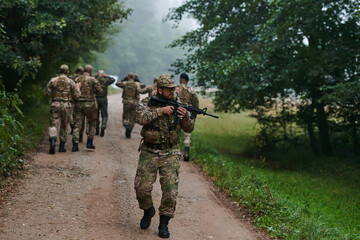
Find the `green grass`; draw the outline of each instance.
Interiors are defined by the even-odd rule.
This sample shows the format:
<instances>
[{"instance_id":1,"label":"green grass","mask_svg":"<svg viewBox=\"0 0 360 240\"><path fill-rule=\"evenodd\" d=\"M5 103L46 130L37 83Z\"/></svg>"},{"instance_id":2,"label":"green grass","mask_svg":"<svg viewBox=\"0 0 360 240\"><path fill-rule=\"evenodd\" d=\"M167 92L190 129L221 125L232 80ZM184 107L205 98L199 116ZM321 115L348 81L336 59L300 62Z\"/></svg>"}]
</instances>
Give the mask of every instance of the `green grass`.
<instances>
[{"instance_id":1,"label":"green grass","mask_svg":"<svg viewBox=\"0 0 360 240\"><path fill-rule=\"evenodd\" d=\"M227 192L254 216L254 223L267 230L272 237L288 239L360 239L360 166L355 157L315 157L305 145L288 153L277 151L266 153L264 158L254 160L254 137L256 133L255 120L249 117L247 113L237 114L231 114L219 113L219 120L198 116L192 142L193 159L203 167L206 172L213 177L215 184ZM202 99L200 105L209 107L211 113L211 103L209 99Z\"/></svg>"},{"instance_id":2,"label":"green grass","mask_svg":"<svg viewBox=\"0 0 360 240\"><path fill-rule=\"evenodd\" d=\"M50 117L49 109L49 105L43 104L36 107L28 108L23 110L24 117L21 121L24 127L23 140L26 150L35 149L38 144L40 140L44 135L46 133L49 122L49 115Z\"/></svg>"}]
</instances>

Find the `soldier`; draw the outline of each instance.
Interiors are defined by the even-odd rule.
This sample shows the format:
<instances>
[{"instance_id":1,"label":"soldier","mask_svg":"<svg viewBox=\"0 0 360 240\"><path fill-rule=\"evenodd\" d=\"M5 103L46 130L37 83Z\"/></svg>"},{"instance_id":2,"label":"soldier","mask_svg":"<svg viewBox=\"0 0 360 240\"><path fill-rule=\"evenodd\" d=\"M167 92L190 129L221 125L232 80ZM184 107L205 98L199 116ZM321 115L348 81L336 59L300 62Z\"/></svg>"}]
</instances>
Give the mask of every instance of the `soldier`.
<instances>
[{"instance_id":1,"label":"soldier","mask_svg":"<svg viewBox=\"0 0 360 240\"><path fill-rule=\"evenodd\" d=\"M175 116L173 110L173 106L153 104L149 105L150 98L146 98L139 103L136 112L136 119L139 124L143 126L141 132L142 140L139 148L140 152L139 160L135 180L135 190L140 209L144 209L144 214L140 222L140 227L145 230L150 226L152 218L155 214L151 193L157 177L157 173L159 170L160 181L162 192L161 204L159 208L160 219L159 230L159 236L163 238L168 238L170 234L167 227L170 219L174 217L176 202L176 198L178 193L179 175L180 166L179 162L181 155L179 143L181 130L182 129L186 132L192 132L194 125L187 112L187 110L181 107L178 108L178 116L181 120L179 125L174 123ZM170 100L174 98L176 85L170 75L164 74L159 77L157 88L157 97Z\"/></svg>"},{"instance_id":2,"label":"soldier","mask_svg":"<svg viewBox=\"0 0 360 240\"><path fill-rule=\"evenodd\" d=\"M87 64L84 68L84 74L75 79L75 83L81 83L81 95L75 104L74 111L74 119L75 123L73 137L73 146L72 151L74 152L79 151L78 145L80 132L80 128L85 115L89 124L89 129L87 143L87 148L91 149L95 149L95 146L93 144L93 140L95 132L97 115L97 111L96 94L101 94L103 90L102 89L98 80L91 76L92 72L92 66Z\"/></svg>"},{"instance_id":3,"label":"soldier","mask_svg":"<svg viewBox=\"0 0 360 240\"><path fill-rule=\"evenodd\" d=\"M178 97L180 102L194 107L199 108L199 101L197 96L195 92L191 88L187 86L189 79L188 75L185 73L181 73L179 81L180 81L180 85L177 89ZM184 132L184 147L185 145L184 154L184 161L189 161L189 154L191 142L191 133L188 133Z\"/></svg>"},{"instance_id":4,"label":"soldier","mask_svg":"<svg viewBox=\"0 0 360 240\"><path fill-rule=\"evenodd\" d=\"M59 137L60 139L59 152L66 152L65 146L66 140L66 129L68 125L70 119L71 111L71 101L80 97L80 90L81 84L76 84L70 79L66 76L69 72L69 67L66 65L60 65L59 76L52 78L47 85L46 90L46 94L51 98L50 115L49 138L50 143L50 147L49 154L55 154L55 143L57 139L57 126L61 120Z\"/></svg>"},{"instance_id":5,"label":"soldier","mask_svg":"<svg viewBox=\"0 0 360 240\"><path fill-rule=\"evenodd\" d=\"M123 100L123 125L126 129L125 136L128 138L132 137L131 136L131 132L135 124L136 118L136 107L139 101L140 97L140 83L135 81L135 76L133 73L129 73L128 76L128 80L126 81L117 81L116 86L123 88L123 92L122 96Z\"/></svg>"},{"instance_id":6,"label":"soldier","mask_svg":"<svg viewBox=\"0 0 360 240\"><path fill-rule=\"evenodd\" d=\"M153 85L146 86L145 88L141 88L140 92L141 94L145 94L148 93L148 96L151 97L151 96L156 95L156 86L158 79L156 76L153 80Z\"/></svg>"},{"instance_id":7,"label":"soldier","mask_svg":"<svg viewBox=\"0 0 360 240\"><path fill-rule=\"evenodd\" d=\"M103 70L99 70L95 77L99 82L103 91L103 93L96 96L96 98L98 106L98 115L96 125L96 130L95 135L99 135L100 115L101 113L102 122L101 127L101 131L100 136L102 137L104 136L108 118L108 114L107 110L108 104L107 94L108 92L107 87L116 81L115 80L115 79L108 76L107 75Z\"/></svg>"},{"instance_id":8,"label":"soldier","mask_svg":"<svg viewBox=\"0 0 360 240\"><path fill-rule=\"evenodd\" d=\"M70 122L70 126L71 130L70 134L73 134L74 125L73 112L75 103L74 99L72 99L71 104ZM79 66L76 70L74 75L69 77L69 78L75 82L74 80L78 77L83 74L84 71L83 67Z\"/></svg>"}]
</instances>

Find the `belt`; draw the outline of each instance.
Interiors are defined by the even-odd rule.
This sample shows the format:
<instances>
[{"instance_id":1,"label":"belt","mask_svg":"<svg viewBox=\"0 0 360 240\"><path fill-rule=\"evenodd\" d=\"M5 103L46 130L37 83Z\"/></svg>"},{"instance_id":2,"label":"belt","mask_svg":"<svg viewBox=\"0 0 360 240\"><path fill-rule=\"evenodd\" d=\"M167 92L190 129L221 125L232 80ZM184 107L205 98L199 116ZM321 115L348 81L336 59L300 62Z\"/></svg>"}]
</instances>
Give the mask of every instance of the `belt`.
<instances>
[{"instance_id":1,"label":"belt","mask_svg":"<svg viewBox=\"0 0 360 240\"><path fill-rule=\"evenodd\" d=\"M146 146L153 149L159 150L163 150L168 149L173 147L173 145L171 143L167 144L163 143L165 144L156 144L145 142L144 141L145 146Z\"/></svg>"}]
</instances>

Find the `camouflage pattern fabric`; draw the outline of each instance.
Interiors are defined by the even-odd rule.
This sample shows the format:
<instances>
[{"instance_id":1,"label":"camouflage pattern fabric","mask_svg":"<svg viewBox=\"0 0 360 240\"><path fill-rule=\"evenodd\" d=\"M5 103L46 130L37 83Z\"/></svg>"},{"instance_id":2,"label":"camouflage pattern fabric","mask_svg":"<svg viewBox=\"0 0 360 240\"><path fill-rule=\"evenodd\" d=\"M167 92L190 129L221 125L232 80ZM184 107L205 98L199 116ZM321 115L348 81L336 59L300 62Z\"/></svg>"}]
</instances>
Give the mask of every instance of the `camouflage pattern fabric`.
<instances>
[{"instance_id":1,"label":"camouflage pattern fabric","mask_svg":"<svg viewBox=\"0 0 360 240\"><path fill-rule=\"evenodd\" d=\"M153 206L153 202L151 194L152 189L157 177L157 171L159 171L160 184L163 192L162 195L161 204L159 208L159 214L171 217L174 217L174 215L176 204L176 200L178 193L179 176L180 166L179 162L181 154L175 154L168 156L164 156L146 151L142 151L140 155L135 180L135 187L137 200L138 200L140 209L147 209Z\"/></svg>"},{"instance_id":2,"label":"camouflage pattern fabric","mask_svg":"<svg viewBox=\"0 0 360 240\"><path fill-rule=\"evenodd\" d=\"M177 193L178 193L179 173L180 167L179 162L181 154L179 142L181 129L187 132L191 132L194 126L193 122L188 115L181 120L180 124L174 124L174 115L163 115L160 108L164 106L154 106L148 107L149 97L140 102L136 110L136 119L139 124L143 126L141 133L143 139L139 148L140 152L138 167L135 179L135 189L137 198L141 209L147 209L153 205L151 196L152 186L156 179L157 170L159 170L161 188L163 192L161 203L159 210L160 215L174 217ZM158 146L162 148L155 148L151 146Z\"/></svg>"},{"instance_id":3,"label":"camouflage pattern fabric","mask_svg":"<svg viewBox=\"0 0 360 240\"><path fill-rule=\"evenodd\" d=\"M197 96L195 92L191 88L187 86L182 84L176 89L178 96L180 102L183 103L199 108L199 101ZM184 132L184 146L186 147L190 147L191 145L191 134L189 133Z\"/></svg>"},{"instance_id":4,"label":"camouflage pattern fabric","mask_svg":"<svg viewBox=\"0 0 360 240\"><path fill-rule=\"evenodd\" d=\"M141 94L145 94L148 93L148 97L150 97L154 95L154 90L156 90L156 86L154 85L150 85L146 86L147 87L141 89L140 92Z\"/></svg>"},{"instance_id":5,"label":"camouflage pattern fabric","mask_svg":"<svg viewBox=\"0 0 360 240\"><path fill-rule=\"evenodd\" d=\"M80 130L82 126L83 118L86 116L89 126L88 138L93 139L95 134L97 114L97 103L95 98L96 94L102 94L103 91L98 80L90 76L86 71L84 74L75 79L75 83L81 82L81 95L75 104L74 111L74 125L73 138L73 142L78 143L79 141Z\"/></svg>"},{"instance_id":6,"label":"camouflage pattern fabric","mask_svg":"<svg viewBox=\"0 0 360 240\"><path fill-rule=\"evenodd\" d=\"M96 129L99 129L100 125L100 115L101 117L101 129L106 129L108 118L108 110L107 112L108 106L108 99L105 97L97 97L96 100L97 100L98 108L96 125Z\"/></svg>"},{"instance_id":7,"label":"camouflage pattern fabric","mask_svg":"<svg viewBox=\"0 0 360 240\"><path fill-rule=\"evenodd\" d=\"M131 130L132 130L136 122L136 107L139 101L140 97L141 88L140 87L140 83L130 79L127 81L118 81L115 85L123 89L123 95L122 93L124 107L123 108L123 117L122 121L124 126L128 125Z\"/></svg>"},{"instance_id":8,"label":"camouflage pattern fabric","mask_svg":"<svg viewBox=\"0 0 360 240\"><path fill-rule=\"evenodd\" d=\"M59 135L60 141L66 142L66 130L69 123L71 112L71 108L72 106L71 101L80 97L80 89L76 88L75 83L71 80L64 74L60 74L60 75L51 79L47 85L46 89L46 93L51 99L50 114L49 127L48 131L50 140L52 138L57 138L57 127L60 121L60 133Z\"/></svg>"},{"instance_id":9,"label":"camouflage pattern fabric","mask_svg":"<svg viewBox=\"0 0 360 240\"><path fill-rule=\"evenodd\" d=\"M115 82L115 79L107 76L105 75L99 74L95 77L99 82L102 89L103 89L103 93L96 96L96 98L98 106L98 112L96 124L96 129L99 129L100 121L100 115L102 120L101 123L101 129L106 129L108 117L108 110L107 112L108 104L107 98L108 90L108 86Z\"/></svg>"},{"instance_id":10,"label":"camouflage pattern fabric","mask_svg":"<svg viewBox=\"0 0 360 240\"><path fill-rule=\"evenodd\" d=\"M78 144L80 135L84 130L85 126L85 117L86 117L88 125L89 125L89 129L90 130L86 131L88 138L93 139L95 134L96 127L97 111L97 105L95 101L91 102L77 102L74 109L74 128L72 141Z\"/></svg>"}]
</instances>

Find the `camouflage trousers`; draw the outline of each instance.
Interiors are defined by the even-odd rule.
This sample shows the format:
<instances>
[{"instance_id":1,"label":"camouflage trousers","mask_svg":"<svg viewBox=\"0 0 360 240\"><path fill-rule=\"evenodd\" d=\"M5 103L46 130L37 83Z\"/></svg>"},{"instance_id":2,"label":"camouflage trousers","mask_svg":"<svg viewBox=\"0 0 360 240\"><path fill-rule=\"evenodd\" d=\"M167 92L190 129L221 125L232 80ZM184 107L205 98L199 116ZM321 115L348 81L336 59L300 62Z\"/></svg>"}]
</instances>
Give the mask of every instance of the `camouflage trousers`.
<instances>
[{"instance_id":1,"label":"camouflage trousers","mask_svg":"<svg viewBox=\"0 0 360 240\"><path fill-rule=\"evenodd\" d=\"M101 123L101 129L106 129L108 117L108 110L107 112L108 105L108 101L106 97L97 97L98 111L98 115L96 125L96 129L99 129L100 125L100 115L102 120Z\"/></svg>"},{"instance_id":2,"label":"camouflage trousers","mask_svg":"<svg viewBox=\"0 0 360 240\"><path fill-rule=\"evenodd\" d=\"M188 133L184 132L184 146L186 147L190 147L191 145L191 133Z\"/></svg>"},{"instance_id":3,"label":"camouflage trousers","mask_svg":"<svg viewBox=\"0 0 360 240\"><path fill-rule=\"evenodd\" d=\"M57 127L61 122L60 126L60 130L59 137L60 141L65 142L66 142L66 140L67 132L66 132L70 117L70 105L66 103L57 102L53 102L50 108L50 115L48 132L49 134L49 138L53 138L57 139L57 135L58 135L57 131Z\"/></svg>"},{"instance_id":4,"label":"camouflage trousers","mask_svg":"<svg viewBox=\"0 0 360 240\"><path fill-rule=\"evenodd\" d=\"M135 103L124 103L123 110L123 126L128 125L131 130L132 130L136 122L136 110L137 104Z\"/></svg>"},{"instance_id":5,"label":"camouflage trousers","mask_svg":"<svg viewBox=\"0 0 360 240\"><path fill-rule=\"evenodd\" d=\"M72 103L71 104L70 111L70 115L69 122L70 124L74 124L73 111L74 113L74 105L76 104Z\"/></svg>"},{"instance_id":6,"label":"camouflage trousers","mask_svg":"<svg viewBox=\"0 0 360 240\"><path fill-rule=\"evenodd\" d=\"M157 176L157 172L159 172L160 181L162 193L161 204L159 208L159 214L173 218L176 206L176 200L178 193L179 176L180 166L179 162L180 158L180 154L165 155L160 155L157 153L153 153L146 151L141 151L139 158L138 166L135 179L135 188L137 200L138 200L140 209L147 209L153 206L152 194L153 184L155 183Z\"/></svg>"},{"instance_id":7,"label":"camouflage trousers","mask_svg":"<svg viewBox=\"0 0 360 240\"><path fill-rule=\"evenodd\" d=\"M79 141L79 137L81 128L86 124L82 123L84 122L84 117L86 117L89 125L88 138L93 140L95 133L97 114L97 105L95 101L92 102L78 102L75 104L74 111L74 124L73 139L72 137L73 142L78 143Z\"/></svg>"}]
</instances>

